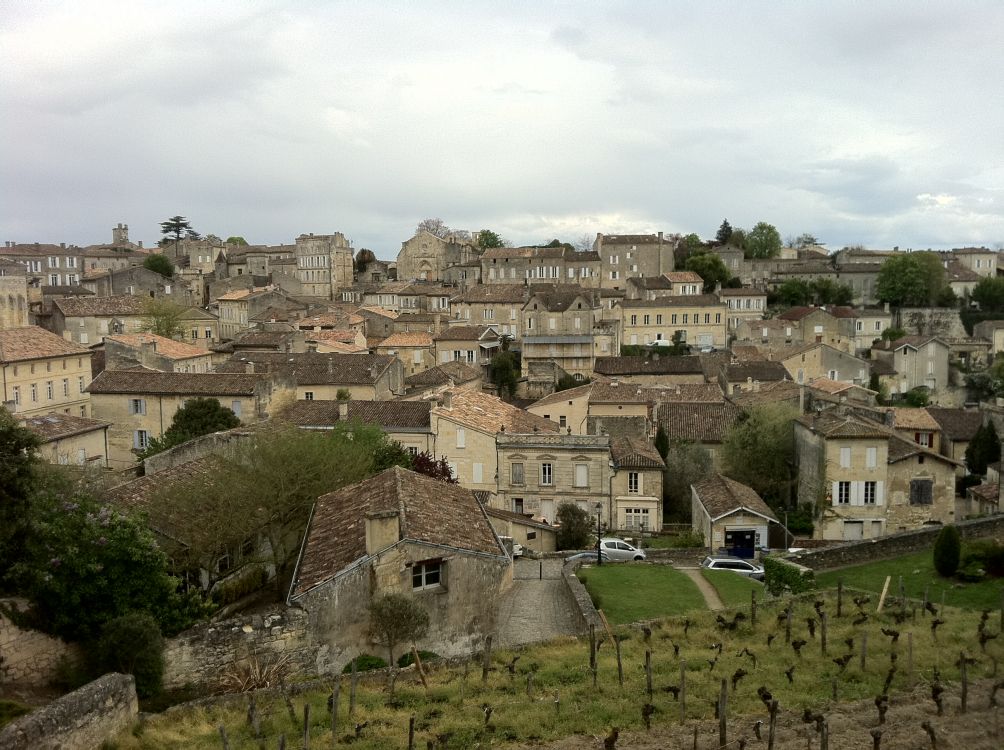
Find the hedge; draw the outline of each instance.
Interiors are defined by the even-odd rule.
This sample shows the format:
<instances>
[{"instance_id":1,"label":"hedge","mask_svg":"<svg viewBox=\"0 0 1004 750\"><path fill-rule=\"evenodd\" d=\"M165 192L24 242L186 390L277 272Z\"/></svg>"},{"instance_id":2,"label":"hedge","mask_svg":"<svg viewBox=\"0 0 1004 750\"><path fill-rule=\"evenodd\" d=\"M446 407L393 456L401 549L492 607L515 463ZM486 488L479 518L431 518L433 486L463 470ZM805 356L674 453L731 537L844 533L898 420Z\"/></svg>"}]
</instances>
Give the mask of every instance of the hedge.
<instances>
[{"instance_id":1,"label":"hedge","mask_svg":"<svg viewBox=\"0 0 1004 750\"><path fill-rule=\"evenodd\" d=\"M768 591L774 595L782 594L787 590L793 594L797 594L815 589L816 585L813 570L781 558L769 556L762 559L765 573L765 585Z\"/></svg>"}]
</instances>

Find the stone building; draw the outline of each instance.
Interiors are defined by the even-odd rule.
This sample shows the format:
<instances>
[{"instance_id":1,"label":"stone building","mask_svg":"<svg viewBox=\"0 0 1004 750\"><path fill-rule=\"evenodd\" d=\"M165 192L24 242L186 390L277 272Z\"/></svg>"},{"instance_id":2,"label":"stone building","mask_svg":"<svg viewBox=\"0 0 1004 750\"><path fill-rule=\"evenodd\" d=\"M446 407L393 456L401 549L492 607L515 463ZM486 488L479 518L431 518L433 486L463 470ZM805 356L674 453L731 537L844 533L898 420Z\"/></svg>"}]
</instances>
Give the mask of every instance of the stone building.
<instances>
[{"instance_id":1,"label":"stone building","mask_svg":"<svg viewBox=\"0 0 1004 750\"><path fill-rule=\"evenodd\" d=\"M779 523L775 515L754 489L716 472L691 486L692 494L692 524L694 532L702 535L709 550L714 553L723 548L733 555L750 558L761 548L769 545L769 528L771 523Z\"/></svg>"},{"instance_id":2,"label":"stone building","mask_svg":"<svg viewBox=\"0 0 1004 750\"><path fill-rule=\"evenodd\" d=\"M41 328L34 326L0 329L0 381L2 385L1 402L13 413L21 418L60 413L83 417L89 417L91 402L85 388L91 381L91 351Z\"/></svg>"},{"instance_id":3,"label":"stone building","mask_svg":"<svg viewBox=\"0 0 1004 750\"><path fill-rule=\"evenodd\" d=\"M330 300L335 298L335 294L341 287L353 284L352 247L343 234L338 232L328 235L300 234L295 241L294 256L296 260L296 277L301 285L301 295L308 297L317 297Z\"/></svg>"},{"instance_id":4,"label":"stone building","mask_svg":"<svg viewBox=\"0 0 1004 750\"><path fill-rule=\"evenodd\" d=\"M584 287L599 287L600 269L599 255L594 251L578 252L566 246L548 247L491 248L482 253L480 278L484 284L509 284L562 283L577 284Z\"/></svg>"},{"instance_id":5,"label":"stone building","mask_svg":"<svg viewBox=\"0 0 1004 750\"><path fill-rule=\"evenodd\" d=\"M781 362L794 382L804 384L819 378L826 378L832 381L844 381L864 386L868 386L870 373L869 362L846 352L822 343L813 343L771 353L777 360Z\"/></svg>"},{"instance_id":6,"label":"stone building","mask_svg":"<svg viewBox=\"0 0 1004 750\"><path fill-rule=\"evenodd\" d=\"M51 331L70 341L85 345L100 343L109 334L133 333L141 331L146 323L147 302L144 298L130 295L104 297L67 297L54 300L48 324Z\"/></svg>"},{"instance_id":7,"label":"stone building","mask_svg":"<svg viewBox=\"0 0 1004 750\"><path fill-rule=\"evenodd\" d=\"M549 287L531 287L531 295L522 310L521 362L523 376L528 375L534 362L547 363L580 380L591 376L596 356L608 355L618 347L615 329L601 327L599 323L599 297L594 291L571 285Z\"/></svg>"},{"instance_id":8,"label":"stone building","mask_svg":"<svg viewBox=\"0 0 1004 750\"><path fill-rule=\"evenodd\" d=\"M395 333L380 342L374 349L376 354L381 355L395 357L401 362L406 376L413 375L424 371L436 365L435 347L432 334L425 332L414 332L412 333Z\"/></svg>"},{"instance_id":9,"label":"stone building","mask_svg":"<svg viewBox=\"0 0 1004 750\"><path fill-rule=\"evenodd\" d=\"M358 400L314 401L298 400L283 411L280 418L302 429L317 430L332 430L336 424L355 421L378 426L390 439L398 442L412 455L424 452L434 454L435 448L430 419L432 403L428 401L362 401Z\"/></svg>"},{"instance_id":10,"label":"stone building","mask_svg":"<svg viewBox=\"0 0 1004 750\"><path fill-rule=\"evenodd\" d=\"M886 362L896 373L890 389L890 395L905 394L915 388L924 387L932 391L949 386L949 366L950 346L939 337L929 336L906 336L891 342L885 341L871 348L873 359Z\"/></svg>"},{"instance_id":11,"label":"stone building","mask_svg":"<svg viewBox=\"0 0 1004 750\"><path fill-rule=\"evenodd\" d=\"M318 659L339 668L360 653L385 653L371 641L368 612L370 602L381 593L407 594L429 614L428 634L414 645L444 656L467 654L478 649L487 635L495 633L499 598L512 585L512 562L472 491L395 467L376 476L317 499L287 601L307 611Z\"/></svg>"},{"instance_id":12,"label":"stone building","mask_svg":"<svg viewBox=\"0 0 1004 750\"><path fill-rule=\"evenodd\" d=\"M682 342L701 350L722 349L727 346L727 309L715 294L691 294L680 296L664 296L649 300L623 300L619 306L622 343L632 345L647 345L662 341L669 343L678 332L682 337Z\"/></svg>"},{"instance_id":13,"label":"stone building","mask_svg":"<svg viewBox=\"0 0 1004 750\"><path fill-rule=\"evenodd\" d=\"M0 257L0 329L21 327L29 325L29 311L27 273L26 269L22 264Z\"/></svg>"},{"instance_id":14,"label":"stone building","mask_svg":"<svg viewBox=\"0 0 1004 750\"><path fill-rule=\"evenodd\" d=\"M663 475L665 464L661 456L647 438L621 436L611 438L610 450L613 472L610 483L610 503L613 515L611 519L613 526L619 530L635 534L662 530L663 517Z\"/></svg>"},{"instance_id":15,"label":"stone building","mask_svg":"<svg viewBox=\"0 0 1004 750\"><path fill-rule=\"evenodd\" d=\"M81 280L81 286L101 297L128 295L150 298L161 298L173 300L180 305L187 306L200 303L202 299L201 289L197 289L194 294L182 279L173 277L165 277L142 266L131 266L126 268L111 270L99 270L86 273Z\"/></svg>"},{"instance_id":16,"label":"stone building","mask_svg":"<svg viewBox=\"0 0 1004 750\"><path fill-rule=\"evenodd\" d=\"M402 247L397 257L397 278L401 281L444 281L444 272L447 267L468 263L478 258L478 250L471 242L469 238L453 235L441 238L423 229L410 239L402 243Z\"/></svg>"},{"instance_id":17,"label":"stone building","mask_svg":"<svg viewBox=\"0 0 1004 750\"><path fill-rule=\"evenodd\" d=\"M752 288L723 288L718 292L718 296L728 309L728 332L734 335L739 329L742 322L747 321L751 326L755 326L757 321L763 320L767 305L767 293L763 290Z\"/></svg>"},{"instance_id":18,"label":"stone building","mask_svg":"<svg viewBox=\"0 0 1004 750\"><path fill-rule=\"evenodd\" d=\"M41 444L39 450L40 456L49 463L65 465L90 466L101 468L107 468L107 431L110 425L106 422L66 413L52 413L52 414L29 417L21 417L19 421L39 438Z\"/></svg>"},{"instance_id":19,"label":"stone building","mask_svg":"<svg viewBox=\"0 0 1004 750\"><path fill-rule=\"evenodd\" d=\"M496 325L501 334L512 336L516 341L520 341L523 331L521 324L522 310L530 295L529 286L505 284L494 285L482 284L467 289L451 299L452 320L467 325Z\"/></svg>"},{"instance_id":20,"label":"stone building","mask_svg":"<svg viewBox=\"0 0 1004 750\"><path fill-rule=\"evenodd\" d=\"M140 333L112 335L106 337L104 341L105 359L105 369L126 369L134 367L142 367L163 372L205 373L212 371L213 357L211 351L151 333Z\"/></svg>"},{"instance_id":21,"label":"stone building","mask_svg":"<svg viewBox=\"0 0 1004 750\"><path fill-rule=\"evenodd\" d=\"M592 249L599 255L601 277L600 286L606 288L625 289L628 278L659 276L674 269L675 238L664 237L663 231L653 235L606 235L598 233Z\"/></svg>"}]
</instances>

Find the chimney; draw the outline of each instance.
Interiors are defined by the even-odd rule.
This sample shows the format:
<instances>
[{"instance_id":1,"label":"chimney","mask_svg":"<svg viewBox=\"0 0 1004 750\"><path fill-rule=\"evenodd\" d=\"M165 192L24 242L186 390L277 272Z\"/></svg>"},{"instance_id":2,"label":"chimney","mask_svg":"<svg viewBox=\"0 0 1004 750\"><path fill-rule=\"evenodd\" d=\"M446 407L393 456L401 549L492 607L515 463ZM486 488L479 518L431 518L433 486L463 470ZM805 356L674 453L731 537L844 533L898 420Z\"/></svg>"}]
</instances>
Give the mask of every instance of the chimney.
<instances>
[{"instance_id":1,"label":"chimney","mask_svg":"<svg viewBox=\"0 0 1004 750\"><path fill-rule=\"evenodd\" d=\"M338 401L338 416L340 421L348 421L348 405L347 401Z\"/></svg>"},{"instance_id":2,"label":"chimney","mask_svg":"<svg viewBox=\"0 0 1004 750\"><path fill-rule=\"evenodd\" d=\"M443 394L443 406L445 409L452 410L452 391L446 390Z\"/></svg>"},{"instance_id":3,"label":"chimney","mask_svg":"<svg viewBox=\"0 0 1004 750\"><path fill-rule=\"evenodd\" d=\"M65 249L66 245L66 243L61 241L60 246L63 249Z\"/></svg>"},{"instance_id":4,"label":"chimney","mask_svg":"<svg viewBox=\"0 0 1004 750\"><path fill-rule=\"evenodd\" d=\"M365 516L365 543L367 555L374 555L380 551L400 541L400 519L397 510L387 510L368 513Z\"/></svg>"}]
</instances>

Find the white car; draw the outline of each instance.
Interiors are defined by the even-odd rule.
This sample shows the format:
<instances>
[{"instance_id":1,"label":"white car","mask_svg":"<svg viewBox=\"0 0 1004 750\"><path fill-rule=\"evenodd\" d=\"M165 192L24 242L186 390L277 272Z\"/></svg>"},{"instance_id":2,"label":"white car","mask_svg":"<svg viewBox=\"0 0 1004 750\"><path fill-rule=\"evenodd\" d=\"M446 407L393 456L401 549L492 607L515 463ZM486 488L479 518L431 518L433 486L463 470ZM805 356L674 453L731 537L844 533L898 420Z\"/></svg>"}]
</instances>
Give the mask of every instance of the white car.
<instances>
[{"instance_id":1,"label":"white car","mask_svg":"<svg viewBox=\"0 0 1004 750\"><path fill-rule=\"evenodd\" d=\"M705 558L701 564L702 567L714 570L727 570L762 582L764 578L764 570L762 565L741 558L722 555L713 555Z\"/></svg>"},{"instance_id":2,"label":"white car","mask_svg":"<svg viewBox=\"0 0 1004 750\"><path fill-rule=\"evenodd\" d=\"M623 540L616 538L601 538L600 543L602 551L606 553L610 560L633 560L638 561L645 560L646 556L644 551L634 547Z\"/></svg>"}]
</instances>

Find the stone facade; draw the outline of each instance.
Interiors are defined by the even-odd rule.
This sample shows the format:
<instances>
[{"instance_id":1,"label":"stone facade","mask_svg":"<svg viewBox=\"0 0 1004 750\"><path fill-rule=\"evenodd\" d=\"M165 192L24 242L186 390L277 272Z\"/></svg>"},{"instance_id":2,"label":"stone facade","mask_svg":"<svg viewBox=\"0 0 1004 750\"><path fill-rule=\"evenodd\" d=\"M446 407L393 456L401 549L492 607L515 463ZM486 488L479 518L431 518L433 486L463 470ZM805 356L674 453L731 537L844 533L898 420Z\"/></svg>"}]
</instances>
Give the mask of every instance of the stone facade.
<instances>
[{"instance_id":1,"label":"stone facade","mask_svg":"<svg viewBox=\"0 0 1004 750\"><path fill-rule=\"evenodd\" d=\"M348 241L341 232L328 235L302 234L296 238L294 256L296 260L296 278L301 282L302 296L334 299L334 292L344 286L351 285L353 281L352 248Z\"/></svg>"},{"instance_id":2,"label":"stone facade","mask_svg":"<svg viewBox=\"0 0 1004 750\"><path fill-rule=\"evenodd\" d=\"M0 599L0 683L28 686L46 686L57 678L60 665L64 660L75 661L83 658L79 648L40 631L21 628L10 619L5 610L26 611L29 603L21 599ZM1 741L0 747L7 747Z\"/></svg>"},{"instance_id":3,"label":"stone facade","mask_svg":"<svg viewBox=\"0 0 1004 750\"><path fill-rule=\"evenodd\" d=\"M27 276L25 268L20 264L0 258L0 329L20 327L29 325L28 308L28 295Z\"/></svg>"},{"instance_id":4,"label":"stone facade","mask_svg":"<svg viewBox=\"0 0 1004 750\"><path fill-rule=\"evenodd\" d=\"M673 270L676 240L659 232L654 235L606 235L598 233L593 245L593 250L599 254L601 279L600 286L604 288L625 289L628 278L649 277L658 276Z\"/></svg>"},{"instance_id":5,"label":"stone facade","mask_svg":"<svg viewBox=\"0 0 1004 750\"><path fill-rule=\"evenodd\" d=\"M713 294L658 297L652 300L626 300L620 303L621 343L632 345L646 345L659 341L671 342L675 333L681 332L683 342L700 349L721 349L727 346L726 332L729 309Z\"/></svg>"},{"instance_id":6,"label":"stone facade","mask_svg":"<svg viewBox=\"0 0 1004 750\"><path fill-rule=\"evenodd\" d=\"M471 262L479 257L477 250L468 240L452 236L441 238L423 230L410 239L402 243L402 247L397 257L397 278L401 281L423 280L432 281L441 281L444 277L444 271L447 267Z\"/></svg>"},{"instance_id":7,"label":"stone facade","mask_svg":"<svg viewBox=\"0 0 1004 750\"><path fill-rule=\"evenodd\" d=\"M110 673L13 722L0 730L0 746L7 750L90 750L105 746L119 734L129 729L138 717L138 701L135 689L135 679L130 675Z\"/></svg>"}]
</instances>

